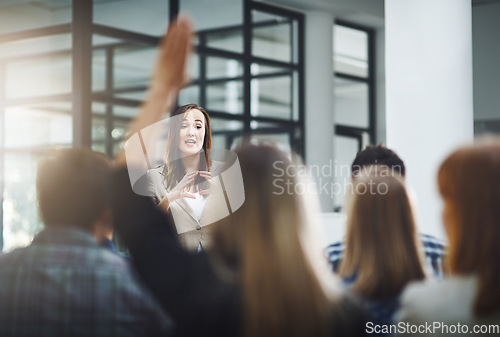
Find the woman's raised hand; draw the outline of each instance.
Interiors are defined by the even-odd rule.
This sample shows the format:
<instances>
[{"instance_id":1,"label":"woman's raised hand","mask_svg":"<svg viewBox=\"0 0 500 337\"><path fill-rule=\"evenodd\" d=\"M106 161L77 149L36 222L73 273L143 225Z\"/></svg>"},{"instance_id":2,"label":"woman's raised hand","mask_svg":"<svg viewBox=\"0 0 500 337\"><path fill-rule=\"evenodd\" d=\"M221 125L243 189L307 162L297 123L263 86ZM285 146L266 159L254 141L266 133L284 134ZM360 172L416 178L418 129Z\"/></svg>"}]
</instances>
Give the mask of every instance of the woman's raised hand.
<instances>
[{"instance_id":1,"label":"woman's raised hand","mask_svg":"<svg viewBox=\"0 0 500 337\"><path fill-rule=\"evenodd\" d=\"M140 112L129 127L128 136L131 136L148 126L157 122L163 118L166 111L170 111L175 102L179 90L183 88L187 81L187 63L192 47L192 41L193 29L190 20L184 16L179 16L169 27L166 35L161 42L158 56L152 79L149 86L149 93L147 98L141 106ZM123 149L115 158L115 162L117 166L133 165L139 167L143 165L144 159L139 156L133 156L125 157L125 152ZM143 134L144 141L147 145L152 140L147 138L147 134Z\"/></svg>"},{"instance_id":2,"label":"woman's raised hand","mask_svg":"<svg viewBox=\"0 0 500 337\"><path fill-rule=\"evenodd\" d=\"M193 31L191 22L186 16L179 16L169 27L166 35L162 40L156 66L151 84L151 90L167 91L173 89L180 90L187 82L187 66L188 58L192 48L192 39Z\"/></svg>"}]
</instances>

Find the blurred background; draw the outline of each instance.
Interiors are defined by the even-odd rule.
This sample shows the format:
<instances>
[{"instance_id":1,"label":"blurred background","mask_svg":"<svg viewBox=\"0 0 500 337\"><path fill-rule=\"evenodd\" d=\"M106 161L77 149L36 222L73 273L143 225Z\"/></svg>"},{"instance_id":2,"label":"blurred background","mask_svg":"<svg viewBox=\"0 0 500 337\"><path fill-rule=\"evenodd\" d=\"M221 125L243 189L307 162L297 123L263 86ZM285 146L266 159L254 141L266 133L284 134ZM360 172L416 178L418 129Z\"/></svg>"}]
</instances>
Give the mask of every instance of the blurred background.
<instances>
[{"instance_id":1,"label":"blurred background","mask_svg":"<svg viewBox=\"0 0 500 337\"><path fill-rule=\"evenodd\" d=\"M252 132L254 138L275 142L286 151L297 151L310 164L326 165L313 159L318 154L332 161L333 166L343 168L330 178L339 183L349 178L348 167L356 154L364 145L386 142L385 69L384 45L385 41L384 0L276 0L272 1L224 0L1 0L0 5L0 206L0 250L6 251L28 244L41 225L37 210L35 184L37 162L51 149L61 147L86 146L112 157L122 147L127 125L137 113L137 108L146 96L147 85L154 65L157 44L172 18L182 11L192 16L197 31L195 52L190 61L191 84L180 93L178 104L197 103L206 108L211 117L214 147L230 149L240 142L244 134ZM500 43L494 33L500 31L500 1L475 0L468 3L472 10L472 34L474 61L474 134L500 133ZM325 217L333 222L343 203L343 192L321 201ZM314 95L328 95L327 105Z\"/></svg>"}]
</instances>

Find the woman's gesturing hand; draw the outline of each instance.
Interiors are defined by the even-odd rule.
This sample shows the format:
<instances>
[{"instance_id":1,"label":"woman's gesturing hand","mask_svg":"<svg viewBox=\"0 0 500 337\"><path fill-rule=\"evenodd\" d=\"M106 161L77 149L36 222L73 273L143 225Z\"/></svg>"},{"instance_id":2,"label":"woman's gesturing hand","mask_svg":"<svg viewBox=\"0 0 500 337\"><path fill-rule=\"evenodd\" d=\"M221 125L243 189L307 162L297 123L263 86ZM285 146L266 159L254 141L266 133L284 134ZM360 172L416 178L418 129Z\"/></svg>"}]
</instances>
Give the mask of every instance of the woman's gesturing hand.
<instances>
[{"instance_id":1,"label":"woman's gesturing hand","mask_svg":"<svg viewBox=\"0 0 500 337\"><path fill-rule=\"evenodd\" d=\"M212 189L215 184L215 181L212 174L210 172L206 171L199 171L199 175L204 178L205 178L208 183L209 183L209 187L207 189L199 191L200 195L209 195Z\"/></svg>"},{"instance_id":2,"label":"woman's gesturing hand","mask_svg":"<svg viewBox=\"0 0 500 337\"><path fill-rule=\"evenodd\" d=\"M196 199L196 197L191 193L189 193L193 182L197 175L199 171L192 171L187 173L186 173L182 179L166 196L169 202L169 203L175 200L186 197Z\"/></svg>"}]
</instances>

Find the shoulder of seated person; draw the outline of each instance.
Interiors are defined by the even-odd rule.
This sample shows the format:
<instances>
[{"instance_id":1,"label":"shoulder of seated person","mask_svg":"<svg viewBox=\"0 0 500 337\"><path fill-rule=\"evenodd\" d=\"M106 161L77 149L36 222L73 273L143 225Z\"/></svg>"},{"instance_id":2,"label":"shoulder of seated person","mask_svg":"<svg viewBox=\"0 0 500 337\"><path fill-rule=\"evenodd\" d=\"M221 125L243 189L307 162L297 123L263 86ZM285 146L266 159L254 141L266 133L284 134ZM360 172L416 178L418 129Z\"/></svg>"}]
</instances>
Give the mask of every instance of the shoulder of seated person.
<instances>
[{"instance_id":1,"label":"shoulder of seated person","mask_svg":"<svg viewBox=\"0 0 500 337\"><path fill-rule=\"evenodd\" d=\"M343 241L339 241L328 245L326 248L326 253L332 253L342 251L345 249L345 242Z\"/></svg>"},{"instance_id":2,"label":"shoulder of seated person","mask_svg":"<svg viewBox=\"0 0 500 337\"><path fill-rule=\"evenodd\" d=\"M421 240L427 242L427 243L431 243L437 245L441 245L439 246L445 247L447 246L447 242L444 240L440 239L435 236L423 233L419 233Z\"/></svg>"},{"instance_id":3,"label":"shoulder of seated person","mask_svg":"<svg viewBox=\"0 0 500 337\"><path fill-rule=\"evenodd\" d=\"M475 291L477 280L474 276L453 276L441 280L435 279L428 279L424 281L419 281L411 283L404 289L402 296L402 304L414 304L418 303L427 304L431 303L452 301L462 294L467 293L472 295Z\"/></svg>"},{"instance_id":4,"label":"shoulder of seated person","mask_svg":"<svg viewBox=\"0 0 500 337\"><path fill-rule=\"evenodd\" d=\"M477 280L474 276L464 276L458 277L454 276L440 280L429 280L421 282L414 282L407 286L402 295L400 309L395 318L396 321L411 321L420 322L438 320L449 322L459 320L465 321L472 318L471 308L476 291L475 291Z\"/></svg>"}]
</instances>

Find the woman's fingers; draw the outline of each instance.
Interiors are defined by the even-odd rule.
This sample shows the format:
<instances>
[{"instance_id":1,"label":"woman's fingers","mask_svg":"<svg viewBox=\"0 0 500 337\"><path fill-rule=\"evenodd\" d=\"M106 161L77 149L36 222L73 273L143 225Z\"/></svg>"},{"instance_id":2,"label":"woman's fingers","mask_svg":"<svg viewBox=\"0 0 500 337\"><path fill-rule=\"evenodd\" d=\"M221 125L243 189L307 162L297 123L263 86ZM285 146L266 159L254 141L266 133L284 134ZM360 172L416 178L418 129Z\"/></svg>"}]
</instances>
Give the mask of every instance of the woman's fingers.
<instances>
[{"instance_id":1,"label":"woman's fingers","mask_svg":"<svg viewBox=\"0 0 500 337\"><path fill-rule=\"evenodd\" d=\"M181 197L184 197L196 199L196 196L193 194L189 193L189 188L186 187L181 190Z\"/></svg>"},{"instance_id":2,"label":"woman's fingers","mask_svg":"<svg viewBox=\"0 0 500 337\"><path fill-rule=\"evenodd\" d=\"M213 177L211 173L207 171L199 171L199 175L203 177L208 179Z\"/></svg>"},{"instance_id":3,"label":"woman's fingers","mask_svg":"<svg viewBox=\"0 0 500 337\"><path fill-rule=\"evenodd\" d=\"M192 199L196 199L196 196L190 193L187 192L183 194L183 197L192 198Z\"/></svg>"},{"instance_id":4,"label":"woman's fingers","mask_svg":"<svg viewBox=\"0 0 500 337\"><path fill-rule=\"evenodd\" d=\"M215 182L215 181L212 174L210 172L206 171L199 171L199 175L205 178L206 180L209 184L210 185L208 189L202 190L198 193L200 193L200 195L205 195L210 193L213 186L214 186Z\"/></svg>"},{"instance_id":5,"label":"woman's fingers","mask_svg":"<svg viewBox=\"0 0 500 337\"><path fill-rule=\"evenodd\" d=\"M199 194L203 196L204 195L209 194L211 190L209 189L205 189L207 190L203 190L199 191Z\"/></svg>"},{"instance_id":6,"label":"woman's fingers","mask_svg":"<svg viewBox=\"0 0 500 337\"><path fill-rule=\"evenodd\" d=\"M196 177L194 176L198 175L198 171L192 171L187 173L186 173L184 177L189 177L187 178Z\"/></svg>"},{"instance_id":7,"label":"woman's fingers","mask_svg":"<svg viewBox=\"0 0 500 337\"><path fill-rule=\"evenodd\" d=\"M193 171L193 172L186 173L182 179L181 181L185 181L194 179L197 175L197 171Z\"/></svg>"}]
</instances>

